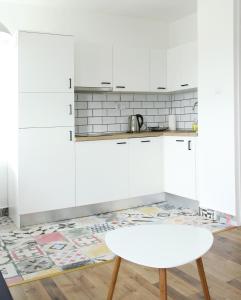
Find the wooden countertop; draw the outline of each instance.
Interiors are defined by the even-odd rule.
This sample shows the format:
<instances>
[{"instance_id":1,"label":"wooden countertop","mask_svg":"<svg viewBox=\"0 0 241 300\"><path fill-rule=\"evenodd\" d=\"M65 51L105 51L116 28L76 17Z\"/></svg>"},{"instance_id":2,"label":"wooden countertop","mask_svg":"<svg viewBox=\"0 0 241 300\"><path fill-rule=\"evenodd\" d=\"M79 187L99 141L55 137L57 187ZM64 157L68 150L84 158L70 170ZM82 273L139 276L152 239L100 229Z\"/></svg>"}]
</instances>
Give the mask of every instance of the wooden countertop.
<instances>
[{"instance_id":1,"label":"wooden countertop","mask_svg":"<svg viewBox=\"0 0 241 300\"><path fill-rule=\"evenodd\" d=\"M165 136L187 136L196 137L198 134L194 132L190 131L164 131L160 132L150 132L130 133L114 133L110 135L92 136L76 136L75 139L76 142L90 141L107 140L130 139L133 138L156 137Z\"/></svg>"}]
</instances>

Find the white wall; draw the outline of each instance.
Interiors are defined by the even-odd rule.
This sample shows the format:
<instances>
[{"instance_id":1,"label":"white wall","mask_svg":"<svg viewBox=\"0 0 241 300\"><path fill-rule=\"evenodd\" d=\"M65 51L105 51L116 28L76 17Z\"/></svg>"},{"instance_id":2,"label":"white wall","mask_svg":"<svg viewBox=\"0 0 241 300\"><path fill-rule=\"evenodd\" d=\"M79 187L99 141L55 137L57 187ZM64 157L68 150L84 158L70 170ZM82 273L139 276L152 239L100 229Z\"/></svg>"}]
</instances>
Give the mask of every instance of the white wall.
<instances>
[{"instance_id":1,"label":"white wall","mask_svg":"<svg viewBox=\"0 0 241 300\"><path fill-rule=\"evenodd\" d=\"M4 23L12 32L18 30L26 30L47 32L67 34L71 34L75 35L77 41L82 40L93 42L98 42L130 45L144 47L162 48L167 46L168 41L168 25L163 22L153 20L147 20L139 18L134 18L110 16L98 15L89 15L82 11L62 9L58 9L49 7L45 8L42 6L18 5L0 3L0 21Z\"/></svg>"},{"instance_id":2,"label":"white wall","mask_svg":"<svg viewBox=\"0 0 241 300\"><path fill-rule=\"evenodd\" d=\"M198 41L199 63L199 118L198 173L198 197L200 202L200 206L209 208L230 214L235 215L235 126L235 111L234 76L235 66L234 47L235 43L234 38L234 4L235 0L198 0Z\"/></svg>"},{"instance_id":3,"label":"white wall","mask_svg":"<svg viewBox=\"0 0 241 300\"><path fill-rule=\"evenodd\" d=\"M178 20L170 24L169 33L169 48L174 47L184 43L186 43L197 40L197 14L193 14Z\"/></svg>"}]
</instances>

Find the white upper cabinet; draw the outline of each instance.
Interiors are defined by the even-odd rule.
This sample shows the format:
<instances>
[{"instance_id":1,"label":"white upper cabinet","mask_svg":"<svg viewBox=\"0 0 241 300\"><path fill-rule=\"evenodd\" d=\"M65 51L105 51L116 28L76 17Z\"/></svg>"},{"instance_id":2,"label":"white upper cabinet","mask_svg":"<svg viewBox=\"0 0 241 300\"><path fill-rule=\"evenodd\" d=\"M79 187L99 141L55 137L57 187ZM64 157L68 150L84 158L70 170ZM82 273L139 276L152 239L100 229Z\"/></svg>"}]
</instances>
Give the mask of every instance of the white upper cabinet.
<instances>
[{"instance_id":1,"label":"white upper cabinet","mask_svg":"<svg viewBox=\"0 0 241 300\"><path fill-rule=\"evenodd\" d=\"M167 91L167 54L166 50L150 50L150 88L151 92L163 92Z\"/></svg>"},{"instance_id":2,"label":"white upper cabinet","mask_svg":"<svg viewBox=\"0 0 241 300\"><path fill-rule=\"evenodd\" d=\"M38 127L46 127L69 126L74 126L74 97L72 93L20 93L19 100L19 128Z\"/></svg>"},{"instance_id":3,"label":"white upper cabinet","mask_svg":"<svg viewBox=\"0 0 241 300\"><path fill-rule=\"evenodd\" d=\"M196 192L196 160L195 156L196 150L196 138L190 137L164 137L164 188L165 192L187 198L193 199L197 199Z\"/></svg>"},{"instance_id":4,"label":"white upper cabinet","mask_svg":"<svg viewBox=\"0 0 241 300\"><path fill-rule=\"evenodd\" d=\"M167 55L167 78L168 88L170 91L183 90L197 87L197 72L198 74L197 67L198 63L197 56L197 42L189 42L191 43L184 44L174 48L169 49Z\"/></svg>"},{"instance_id":5,"label":"white upper cabinet","mask_svg":"<svg viewBox=\"0 0 241 300\"><path fill-rule=\"evenodd\" d=\"M181 54L180 47L175 47L177 48L172 48L168 50L167 55L167 80L168 90L173 91L180 90L181 74Z\"/></svg>"},{"instance_id":6,"label":"white upper cabinet","mask_svg":"<svg viewBox=\"0 0 241 300\"><path fill-rule=\"evenodd\" d=\"M60 127L56 128L45 128L23 129L19 129L19 204L20 214L26 214L46 211L66 208L75 206L75 143L71 135L74 129L69 127Z\"/></svg>"},{"instance_id":7,"label":"white upper cabinet","mask_svg":"<svg viewBox=\"0 0 241 300\"><path fill-rule=\"evenodd\" d=\"M75 53L75 86L80 87L112 87L112 52L112 46L110 46L95 44L79 43L81 44L76 44Z\"/></svg>"},{"instance_id":8,"label":"white upper cabinet","mask_svg":"<svg viewBox=\"0 0 241 300\"><path fill-rule=\"evenodd\" d=\"M198 81L197 79L198 75L198 71L197 66L198 68L198 62L197 43L195 42L190 42L192 43L188 43L181 46L181 81L180 83L181 89L196 88L198 85Z\"/></svg>"},{"instance_id":9,"label":"white upper cabinet","mask_svg":"<svg viewBox=\"0 0 241 300\"><path fill-rule=\"evenodd\" d=\"M79 206L123 199L128 198L128 182L129 176L128 165L129 167L128 158L128 142L124 140L113 140L109 141L80 142L76 144L76 205Z\"/></svg>"},{"instance_id":10,"label":"white upper cabinet","mask_svg":"<svg viewBox=\"0 0 241 300\"><path fill-rule=\"evenodd\" d=\"M73 78L74 72L74 61L73 38L72 36L65 36L52 34L48 34L24 32L19 32L19 88L20 92L74 92L74 86Z\"/></svg>"},{"instance_id":11,"label":"white upper cabinet","mask_svg":"<svg viewBox=\"0 0 241 300\"><path fill-rule=\"evenodd\" d=\"M115 91L131 91L142 92L149 91L149 49L133 48L128 48L114 47L113 54L113 87Z\"/></svg>"},{"instance_id":12,"label":"white upper cabinet","mask_svg":"<svg viewBox=\"0 0 241 300\"><path fill-rule=\"evenodd\" d=\"M156 194L163 192L163 183L162 175L163 177L162 169L163 171L162 160L162 139L158 138L143 138L141 139L134 139L130 140L130 153L129 155L130 159L129 172L130 180L130 197L134 197L147 195Z\"/></svg>"}]
</instances>

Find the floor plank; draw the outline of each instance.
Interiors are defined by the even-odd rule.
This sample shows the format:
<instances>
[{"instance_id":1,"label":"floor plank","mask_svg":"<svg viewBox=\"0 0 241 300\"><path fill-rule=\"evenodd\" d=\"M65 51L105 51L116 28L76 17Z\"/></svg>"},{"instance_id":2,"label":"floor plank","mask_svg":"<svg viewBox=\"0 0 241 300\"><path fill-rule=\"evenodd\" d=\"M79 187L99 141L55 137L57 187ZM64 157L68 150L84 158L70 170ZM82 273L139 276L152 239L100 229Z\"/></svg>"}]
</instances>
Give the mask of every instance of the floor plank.
<instances>
[{"instance_id":1,"label":"floor plank","mask_svg":"<svg viewBox=\"0 0 241 300\"><path fill-rule=\"evenodd\" d=\"M10 288L14 300L80 300L106 300L113 267L113 263L110 263L65 274ZM208 283L212 300L241 300L241 228L236 228L231 230L215 234L215 239L213 247L203 260ZM121 265L114 295L114 300L155 300L159 299L159 279L157 270L140 266L124 261ZM195 262L190 264L169 270L167 274L168 286L168 300L199 300L204 299Z\"/></svg>"}]
</instances>

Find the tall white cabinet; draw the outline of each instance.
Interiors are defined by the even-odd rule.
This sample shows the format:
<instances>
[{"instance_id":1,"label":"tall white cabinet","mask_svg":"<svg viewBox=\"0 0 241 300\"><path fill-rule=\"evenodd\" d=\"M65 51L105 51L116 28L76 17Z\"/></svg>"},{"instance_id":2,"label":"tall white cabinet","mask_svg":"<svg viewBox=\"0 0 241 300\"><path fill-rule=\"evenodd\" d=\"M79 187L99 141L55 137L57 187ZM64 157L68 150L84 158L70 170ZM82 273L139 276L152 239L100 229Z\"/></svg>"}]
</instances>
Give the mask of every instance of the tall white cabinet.
<instances>
[{"instance_id":1,"label":"tall white cabinet","mask_svg":"<svg viewBox=\"0 0 241 300\"><path fill-rule=\"evenodd\" d=\"M16 112L18 121L14 130L17 152L12 154L9 184L9 201L10 215L19 225L21 215L75 206L75 159L74 136L74 94L73 79L74 68L73 37L52 34L23 32L19 32L17 45L18 61L19 92L15 99L18 108Z\"/></svg>"}]
</instances>

